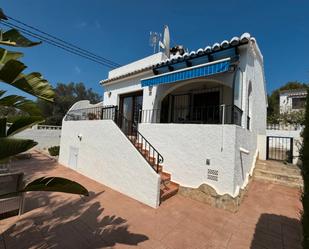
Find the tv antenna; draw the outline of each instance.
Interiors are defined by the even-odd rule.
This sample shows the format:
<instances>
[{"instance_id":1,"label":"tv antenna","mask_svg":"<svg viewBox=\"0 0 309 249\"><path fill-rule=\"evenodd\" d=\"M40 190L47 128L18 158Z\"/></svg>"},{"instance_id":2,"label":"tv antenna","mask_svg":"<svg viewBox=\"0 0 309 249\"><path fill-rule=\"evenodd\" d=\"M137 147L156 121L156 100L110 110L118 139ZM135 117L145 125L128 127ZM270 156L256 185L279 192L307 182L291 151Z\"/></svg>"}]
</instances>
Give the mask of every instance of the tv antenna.
<instances>
[{"instance_id":1,"label":"tv antenna","mask_svg":"<svg viewBox=\"0 0 309 249\"><path fill-rule=\"evenodd\" d=\"M156 53L157 49L158 49L159 52L159 47L158 45L160 41L162 36L161 33L151 31L150 33L149 44L152 48L153 46L153 53Z\"/></svg>"}]
</instances>

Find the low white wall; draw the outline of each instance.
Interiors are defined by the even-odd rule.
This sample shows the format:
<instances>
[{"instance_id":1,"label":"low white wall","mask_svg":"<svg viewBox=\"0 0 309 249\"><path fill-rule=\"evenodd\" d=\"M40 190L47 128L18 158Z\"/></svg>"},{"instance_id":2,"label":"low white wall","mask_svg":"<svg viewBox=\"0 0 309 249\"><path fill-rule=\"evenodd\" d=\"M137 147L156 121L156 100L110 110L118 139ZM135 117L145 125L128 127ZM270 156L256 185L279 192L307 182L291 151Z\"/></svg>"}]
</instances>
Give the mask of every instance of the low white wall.
<instances>
[{"instance_id":1,"label":"low white wall","mask_svg":"<svg viewBox=\"0 0 309 249\"><path fill-rule=\"evenodd\" d=\"M38 142L38 145L34 147L34 148L42 150L47 149L50 147L55 146L59 146L60 144L61 131L60 127L52 126L39 126L40 129L38 129L38 126L32 126L34 127L25 130L15 135L13 137L27 139L32 139L37 142Z\"/></svg>"},{"instance_id":2,"label":"low white wall","mask_svg":"<svg viewBox=\"0 0 309 249\"><path fill-rule=\"evenodd\" d=\"M266 134L267 136L271 136L288 137L298 138L302 135L299 134L301 134L301 130L278 130L268 129L266 130Z\"/></svg>"},{"instance_id":3,"label":"low white wall","mask_svg":"<svg viewBox=\"0 0 309 249\"><path fill-rule=\"evenodd\" d=\"M115 124L112 120L92 120L90 121L63 121L59 161L60 163L73 169L101 183L152 207L157 207L159 203L160 179L159 175L155 172L131 143Z\"/></svg>"},{"instance_id":4,"label":"low white wall","mask_svg":"<svg viewBox=\"0 0 309 249\"><path fill-rule=\"evenodd\" d=\"M232 125L175 124L146 124L144 123L139 125L139 130L162 155L164 158L164 171L171 173L172 179L183 186L196 188L202 184L206 183L215 188L218 193L234 195L234 174L235 156L236 126ZM208 170L218 170L218 181L208 179ZM210 159L210 165L206 164L206 159Z\"/></svg>"}]
</instances>

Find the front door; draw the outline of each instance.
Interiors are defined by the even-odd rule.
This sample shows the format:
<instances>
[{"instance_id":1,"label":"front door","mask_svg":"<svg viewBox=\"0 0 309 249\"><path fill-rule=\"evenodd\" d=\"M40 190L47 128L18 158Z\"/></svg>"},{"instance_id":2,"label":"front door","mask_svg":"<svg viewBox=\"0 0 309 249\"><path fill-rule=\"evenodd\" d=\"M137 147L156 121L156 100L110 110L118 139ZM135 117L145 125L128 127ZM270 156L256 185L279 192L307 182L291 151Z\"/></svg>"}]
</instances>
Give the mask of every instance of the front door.
<instances>
[{"instance_id":1,"label":"front door","mask_svg":"<svg viewBox=\"0 0 309 249\"><path fill-rule=\"evenodd\" d=\"M122 129L128 134L133 132L137 127L137 125L139 121L140 115L140 111L142 110L143 96L143 92L141 91L137 91L139 92L134 92L129 94L121 95L120 98L120 112L124 118L121 125Z\"/></svg>"}]
</instances>

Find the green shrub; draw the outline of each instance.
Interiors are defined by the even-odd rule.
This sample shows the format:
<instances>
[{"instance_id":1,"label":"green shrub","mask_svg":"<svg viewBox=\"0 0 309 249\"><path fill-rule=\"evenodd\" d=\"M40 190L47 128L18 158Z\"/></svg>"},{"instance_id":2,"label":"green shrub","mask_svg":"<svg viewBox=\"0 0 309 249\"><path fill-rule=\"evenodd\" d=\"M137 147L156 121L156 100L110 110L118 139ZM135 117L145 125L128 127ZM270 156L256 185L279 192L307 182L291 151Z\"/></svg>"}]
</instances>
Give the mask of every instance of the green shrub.
<instances>
[{"instance_id":1,"label":"green shrub","mask_svg":"<svg viewBox=\"0 0 309 249\"><path fill-rule=\"evenodd\" d=\"M59 155L60 147L61 146L53 146L49 148L48 147L49 154L52 156L58 156Z\"/></svg>"}]
</instances>

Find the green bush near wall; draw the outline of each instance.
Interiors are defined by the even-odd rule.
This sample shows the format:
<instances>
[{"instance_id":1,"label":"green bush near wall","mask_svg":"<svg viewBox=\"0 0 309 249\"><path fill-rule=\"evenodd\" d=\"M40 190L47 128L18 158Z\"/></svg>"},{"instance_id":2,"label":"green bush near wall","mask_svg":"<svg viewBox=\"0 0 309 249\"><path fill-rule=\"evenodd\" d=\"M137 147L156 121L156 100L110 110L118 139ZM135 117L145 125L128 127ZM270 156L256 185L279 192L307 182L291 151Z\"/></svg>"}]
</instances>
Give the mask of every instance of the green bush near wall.
<instances>
[{"instance_id":1,"label":"green bush near wall","mask_svg":"<svg viewBox=\"0 0 309 249\"><path fill-rule=\"evenodd\" d=\"M53 146L49 148L48 147L49 154L52 156L58 156L59 155L60 147L61 146Z\"/></svg>"}]
</instances>

